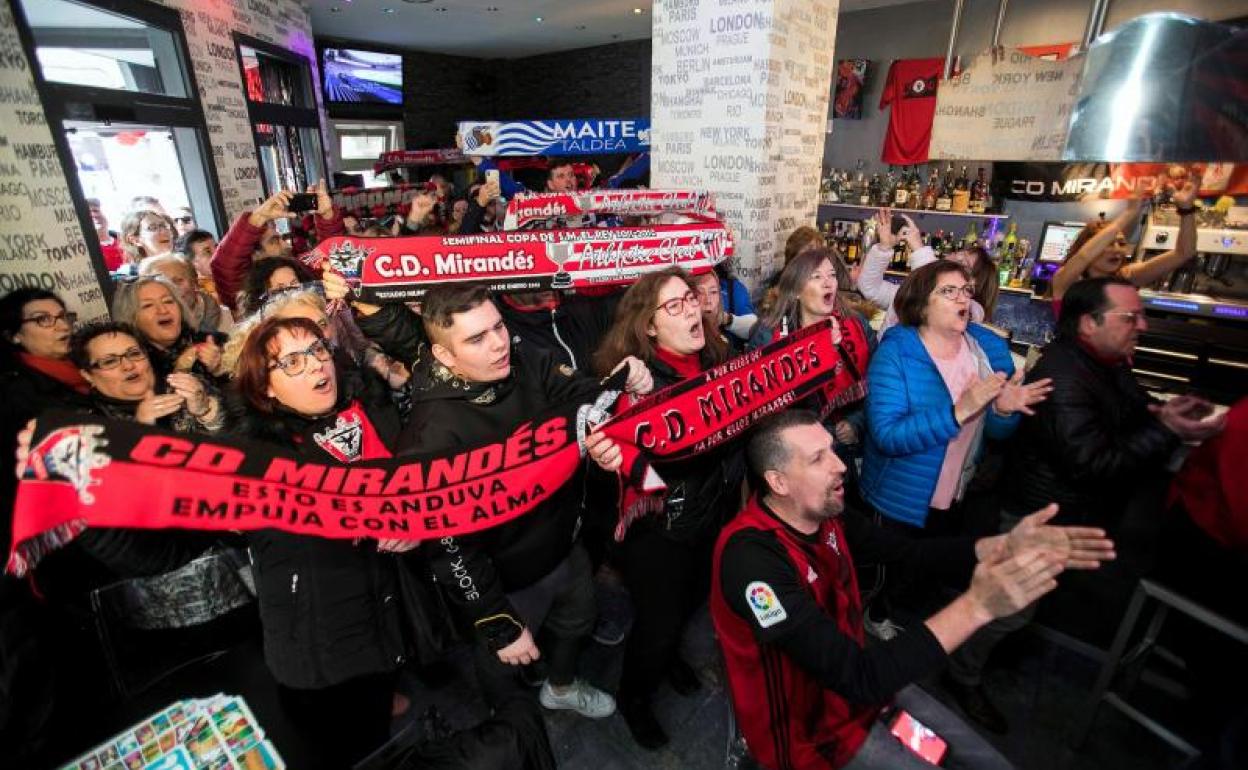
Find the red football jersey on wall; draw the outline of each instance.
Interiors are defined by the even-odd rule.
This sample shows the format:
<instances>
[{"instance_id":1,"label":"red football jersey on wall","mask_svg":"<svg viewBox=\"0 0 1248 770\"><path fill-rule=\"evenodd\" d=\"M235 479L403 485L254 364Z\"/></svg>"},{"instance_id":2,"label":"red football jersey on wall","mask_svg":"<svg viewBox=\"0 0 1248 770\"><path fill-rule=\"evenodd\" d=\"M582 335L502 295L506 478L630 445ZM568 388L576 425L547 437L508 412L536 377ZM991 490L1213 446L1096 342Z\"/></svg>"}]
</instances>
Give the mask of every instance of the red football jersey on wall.
<instances>
[{"instance_id":1,"label":"red football jersey on wall","mask_svg":"<svg viewBox=\"0 0 1248 770\"><path fill-rule=\"evenodd\" d=\"M890 120L883 146L882 161L894 165L912 165L927 162L936 102L937 88L943 72L944 59L940 58L896 60L891 64L880 102L881 111L891 104Z\"/></svg>"}]
</instances>

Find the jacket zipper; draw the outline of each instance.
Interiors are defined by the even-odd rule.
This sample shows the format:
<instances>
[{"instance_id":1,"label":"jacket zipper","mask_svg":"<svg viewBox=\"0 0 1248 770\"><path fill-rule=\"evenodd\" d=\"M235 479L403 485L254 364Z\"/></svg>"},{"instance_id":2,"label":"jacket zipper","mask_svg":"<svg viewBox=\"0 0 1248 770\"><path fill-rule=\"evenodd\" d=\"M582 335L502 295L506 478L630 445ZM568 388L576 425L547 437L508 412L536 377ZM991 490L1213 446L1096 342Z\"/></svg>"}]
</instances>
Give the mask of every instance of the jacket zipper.
<instances>
[{"instance_id":1,"label":"jacket zipper","mask_svg":"<svg viewBox=\"0 0 1248 770\"><path fill-rule=\"evenodd\" d=\"M560 335L556 319L557 308L551 308L551 315L552 329L556 339L567 353L571 361L572 368L575 370L579 368L578 364L572 351L568 345L564 341Z\"/></svg>"}]
</instances>

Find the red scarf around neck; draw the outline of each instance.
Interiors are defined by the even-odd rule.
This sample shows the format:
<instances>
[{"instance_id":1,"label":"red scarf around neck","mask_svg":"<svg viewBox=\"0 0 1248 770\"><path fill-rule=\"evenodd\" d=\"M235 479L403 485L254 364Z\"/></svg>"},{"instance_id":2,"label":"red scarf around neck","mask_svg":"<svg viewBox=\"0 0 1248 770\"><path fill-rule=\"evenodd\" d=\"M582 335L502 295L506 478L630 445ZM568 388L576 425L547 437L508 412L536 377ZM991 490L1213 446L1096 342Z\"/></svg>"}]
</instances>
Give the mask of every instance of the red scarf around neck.
<instances>
[{"instance_id":1,"label":"red scarf around neck","mask_svg":"<svg viewBox=\"0 0 1248 770\"><path fill-rule=\"evenodd\" d=\"M68 359L55 359L34 355L21 350L18 355L23 364L32 369L39 372L84 395L90 392L90 384L83 378L79 369Z\"/></svg>"},{"instance_id":2,"label":"red scarf around neck","mask_svg":"<svg viewBox=\"0 0 1248 770\"><path fill-rule=\"evenodd\" d=\"M655 355L657 359L668 366L682 379L686 379L697 376L702 371L702 367L699 353L681 354L673 352L661 347L655 346Z\"/></svg>"}]
</instances>

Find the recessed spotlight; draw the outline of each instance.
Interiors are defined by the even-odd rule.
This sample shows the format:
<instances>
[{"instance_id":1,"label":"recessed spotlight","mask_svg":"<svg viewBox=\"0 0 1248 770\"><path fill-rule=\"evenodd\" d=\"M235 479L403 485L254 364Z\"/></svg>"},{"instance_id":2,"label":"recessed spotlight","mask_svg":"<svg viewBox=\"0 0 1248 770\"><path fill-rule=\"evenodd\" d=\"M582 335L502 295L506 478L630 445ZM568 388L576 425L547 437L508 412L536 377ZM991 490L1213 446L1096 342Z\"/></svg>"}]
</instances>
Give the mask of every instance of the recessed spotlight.
<instances>
[{"instance_id":1,"label":"recessed spotlight","mask_svg":"<svg viewBox=\"0 0 1248 770\"><path fill-rule=\"evenodd\" d=\"M587 29L586 25L577 25L575 30L582 31L583 31Z\"/></svg>"},{"instance_id":2,"label":"recessed spotlight","mask_svg":"<svg viewBox=\"0 0 1248 770\"><path fill-rule=\"evenodd\" d=\"M490 6L486 8L487 13L488 12L497 12L499 11L499 7L495 6Z\"/></svg>"},{"instance_id":3,"label":"recessed spotlight","mask_svg":"<svg viewBox=\"0 0 1248 770\"><path fill-rule=\"evenodd\" d=\"M617 34L610 35L613 40L617 40L621 38L621 35Z\"/></svg>"},{"instance_id":4,"label":"recessed spotlight","mask_svg":"<svg viewBox=\"0 0 1248 770\"><path fill-rule=\"evenodd\" d=\"M445 7L439 7L435 9L438 12L447 12L448 9Z\"/></svg>"},{"instance_id":5,"label":"recessed spotlight","mask_svg":"<svg viewBox=\"0 0 1248 770\"><path fill-rule=\"evenodd\" d=\"M540 23L544 21L543 17L539 16L535 17L535 19L536 23Z\"/></svg>"},{"instance_id":6,"label":"recessed spotlight","mask_svg":"<svg viewBox=\"0 0 1248 770\"><path fill-rule=\"evenodd\" d=\"M342 7L332 7L329 9L331 13L338 13L342 11Z\"/></svg>"},{"instance_id":7,"label":"recessed spotlight","mask_svg":"<svg viewBox=\"0 0 1248 770\"><path fill-rule=\"evenodd\" d=\"M390 7L387 7L382 9L384 13L391 14L395 13L395 9Z\"/></svg>"},{"instance_id":8,"label":"recessed spotlight","mask_svg":"<svg viewBox=\"0 0 1248 770\"><path fill-rule=\"evenodd\" d=\"M635 7L632 12L636 15L642 14L643 13L643 9L639 7Z\"/></svg>"}]
</instances>

